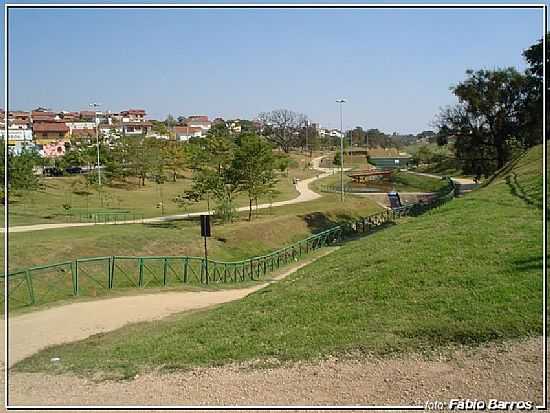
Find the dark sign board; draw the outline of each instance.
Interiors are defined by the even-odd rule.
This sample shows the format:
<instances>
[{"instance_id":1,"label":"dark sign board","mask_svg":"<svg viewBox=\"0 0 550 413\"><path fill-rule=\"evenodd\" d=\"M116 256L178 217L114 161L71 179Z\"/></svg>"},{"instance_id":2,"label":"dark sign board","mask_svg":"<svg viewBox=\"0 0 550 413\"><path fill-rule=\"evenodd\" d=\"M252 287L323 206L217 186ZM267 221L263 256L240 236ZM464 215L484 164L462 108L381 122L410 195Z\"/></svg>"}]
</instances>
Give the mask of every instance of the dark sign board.
<instances>
[{"instance_id":1,"label":"dark sign board","mask_svg":"<svg viewBox=\"0 0 550 413\"><path fill-rule=\"evenodd\" d=\"M210 237L211 235L210 220L210 215L200 215L201 229L201 236L206 237Z\"/></svg>"},{"instance_id":2,"label":"dark sign board","mask_svg":"<svg viewBox=\"0 0 550 413\"><path fill-rule=\"evenodd\" d=\"M392 209L401 207L402 206L399 194L396 192L391 192L387 194L390 202L390 206Z\"/></svg>"}]
</instances>

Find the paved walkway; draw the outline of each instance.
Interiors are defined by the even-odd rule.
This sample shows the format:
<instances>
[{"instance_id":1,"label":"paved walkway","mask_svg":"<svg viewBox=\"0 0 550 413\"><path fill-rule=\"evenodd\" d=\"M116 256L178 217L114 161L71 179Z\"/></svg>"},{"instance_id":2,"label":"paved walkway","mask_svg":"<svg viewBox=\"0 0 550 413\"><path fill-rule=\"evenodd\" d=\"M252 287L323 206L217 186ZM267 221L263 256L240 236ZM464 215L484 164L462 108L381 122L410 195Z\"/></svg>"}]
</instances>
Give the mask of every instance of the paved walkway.
<instances>
[{"instance_id":1,"label":"paved walkway","mask_svg":"<svg viewBox=\"0 0 550 413\"><path fill-rule=\"evenodd\" d=\"M99 225L113 225L142 223L155 223L183 219L211 213L210 211L197 212L167 216L149 218L138 221L132 220L106 223L63 223L41 224L22 226L14 226L9 228L9 233L25 232L52 229L90 226ZM334 168L323 168L319 167L319 163L325 155L312 160L312 167L320 172L318 176L300 181L296 184L296 189L299 194L296 198L277 202L261 204L257 206L253 206L253 209L263 209L307 202L322 197L320 195L309 188L309 184L319 179L332 175L334 172ZM248 206L237 208L237 211L248 211ZM0 228L0 232L4 232L4 228Z\"/></svg>"}]
</instances>

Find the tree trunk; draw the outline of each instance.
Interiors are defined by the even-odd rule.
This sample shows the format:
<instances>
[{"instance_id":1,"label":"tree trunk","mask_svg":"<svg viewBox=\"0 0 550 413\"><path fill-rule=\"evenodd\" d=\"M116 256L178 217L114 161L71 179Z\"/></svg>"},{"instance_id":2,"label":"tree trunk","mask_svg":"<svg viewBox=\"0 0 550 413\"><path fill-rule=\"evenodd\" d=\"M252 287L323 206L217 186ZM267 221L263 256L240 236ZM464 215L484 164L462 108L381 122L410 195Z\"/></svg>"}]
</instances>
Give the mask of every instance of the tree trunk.
<instances>
[{"instance_id":1,"label":"tree trunk","mask_svg":"<svg viewBox=\"0 0 550 413\"><path fill-rule=\"evenodd\" d=\"M249 198L249 213L248 220L251 221L252 217L252 200L253 202L252 198Z\"/></svg>"}]
</instances>

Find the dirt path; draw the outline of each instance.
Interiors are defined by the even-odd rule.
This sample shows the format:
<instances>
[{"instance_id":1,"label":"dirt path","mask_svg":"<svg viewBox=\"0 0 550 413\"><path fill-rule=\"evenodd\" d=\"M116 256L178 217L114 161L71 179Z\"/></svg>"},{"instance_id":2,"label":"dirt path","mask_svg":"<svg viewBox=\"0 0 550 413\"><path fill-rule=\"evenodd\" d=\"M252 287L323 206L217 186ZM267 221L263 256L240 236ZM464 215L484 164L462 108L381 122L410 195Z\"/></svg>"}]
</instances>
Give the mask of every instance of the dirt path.
<instances>
[{"instance_id":1,"label":"dirt path","mask_svg":"<svg viewBox=\"0 0 550 413\"><path fill-rule=\"evenodd\" d=\"M64 223L40 224L21 226L14 226L9 228L10 233L34 231L52 229L90 226L99 225L113 225L162 222L187 218L209 213L207 210L201 212L197 212L167 216L149 218L137 221L133 220L125 221L120 221L115 224L111 222L107 223ZM271 204L261 204L252 209L263 209L307 202L322 197L320 195L309 188L309 184L317 180L333 174L333 168L320 168L319 163L324 156L312 159L312 167L321 173L317 176L300 181L296 185L296 189L299 194L297 197L289 200L275 202ZM237 208L237 211L248 211L248 206ZM4 228L0 228L0 232L4 232Z\"/></svg>"},{"instance_id":2,"label":"dirt path","mask_svg":"<svg viewBox=\"0 0 550 413\"><path fill-rule=\"evenodd\" d=\"M265 405L270 406L299 405L423 405L428 401L440 400L447 402L452 398L516 400L530 400L539 405L542 401L542 338L534 338L528 340L508 342L504 344L492 344L474 349L457 348L443 351L441 356L426 357L414 354L410 354L396 358L365 358L354 360L340 360L333 358L324 361L309 363L301 362L269 369L252 369L247 366L230 366L194 369L190 371L165 374L150 372L129 381L117 382L108 381L96 383L89 380L69 375L26 374L20 373L9 376L10 405L161 405L165 406L188 405Z\"/></svg>"},{"instance_id":3,"label":"dirt path","mask_svg":"<svg viewBox=\"0 0 550 413\"><path fill-rule=\"evenodd\" d=\"M12 317L9 321L9 366L49 346L80 340L95 334L114 330L130 323L156 320L175 313L203 308L239 299L244 297L264 287L270 283L283 278L323 256L335 251L337 246L321 250L316 254L272 277L270 281L248 288L193 292L168 292L103 299L60 306ZM4 321L2 321L0 339L4 343Z\"/></svg>"}]
</instances>

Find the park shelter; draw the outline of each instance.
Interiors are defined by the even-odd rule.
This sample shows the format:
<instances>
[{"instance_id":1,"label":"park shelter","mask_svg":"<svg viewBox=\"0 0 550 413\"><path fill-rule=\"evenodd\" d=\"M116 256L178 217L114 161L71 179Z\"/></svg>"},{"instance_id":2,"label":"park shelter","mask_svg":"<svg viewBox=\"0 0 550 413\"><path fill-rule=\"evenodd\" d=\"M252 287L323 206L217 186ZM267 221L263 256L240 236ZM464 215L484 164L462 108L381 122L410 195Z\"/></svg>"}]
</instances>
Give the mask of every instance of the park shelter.
<instances>
[{"instance_id":1,"label":"park shelter","mask_svg":"<svg viewBox=\"0 0 550 413\"><path fill-rule=\"evenodd\" d=\"M409 165L412 161L412 157L409 155L401 155L388 156L370 156L368 161L378 169L382 170L397 169L407 169Z\"/></svg>"}]
</instances>

